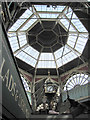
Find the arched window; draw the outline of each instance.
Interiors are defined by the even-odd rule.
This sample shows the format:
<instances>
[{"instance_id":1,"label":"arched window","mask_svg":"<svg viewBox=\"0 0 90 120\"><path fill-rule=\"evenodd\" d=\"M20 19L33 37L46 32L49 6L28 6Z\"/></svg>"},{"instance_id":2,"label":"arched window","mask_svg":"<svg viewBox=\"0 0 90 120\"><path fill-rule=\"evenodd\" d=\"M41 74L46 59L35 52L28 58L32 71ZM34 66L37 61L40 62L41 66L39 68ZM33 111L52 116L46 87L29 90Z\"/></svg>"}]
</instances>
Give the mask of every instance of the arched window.
<instances>
[{"instance_id":1,"label":"arched window","mask_svg":"<svg viewBox=\"0 0 90 120\"><path fill-rule=\"evenodd\" d=\"M84 73L79 73L72 75L67 81L65 85L64 89L65 91L67 86L67 90L71 90L73 88L83 85L88 83L88 81L89 75Z\"/></svg>"},{"instance_id":2,"label":"arched window","mask_svg":"<svg viewBox=\"0 0 90 120\"><path fill-rule=\"evenodd\" d=\"M30 91L29 85L28 84L24 77L21 75L21 77L24 87L26 91Z\"/></svg>"},{"instance_id":3,"label":"arched window","mask_svg":"<svg viewBox=\"0 0 90 120\"><path fill-rule=\"evenodd\" d=\"M26 79L24 78L22 74L21 73L21 77L25 90L29 100L30 104L32 104L31 95L31 91Z\"/></svg>"}]
</instances>

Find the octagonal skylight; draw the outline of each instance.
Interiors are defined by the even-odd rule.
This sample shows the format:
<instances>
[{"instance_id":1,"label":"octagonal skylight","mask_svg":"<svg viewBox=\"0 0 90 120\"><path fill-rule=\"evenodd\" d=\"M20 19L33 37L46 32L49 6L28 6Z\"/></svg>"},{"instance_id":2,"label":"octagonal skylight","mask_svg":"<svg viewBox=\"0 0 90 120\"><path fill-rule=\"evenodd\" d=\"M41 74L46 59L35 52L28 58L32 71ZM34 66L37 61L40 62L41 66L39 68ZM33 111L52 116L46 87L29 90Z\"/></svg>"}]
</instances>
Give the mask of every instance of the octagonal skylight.
<instances>
[{"instance_id":1,"label":"octagonal skylight","mask_svg":"<svg viewBox=\"0 0 90 120\"><path fill-rule=\"evenodd\" d=\"M64 6L51 6L51 4L48 8L47 5L33 5L33 6L27 9L12 26L9 30L8 32L8 36L11 47L13 52L15 56L28 64L34 67L41 68L54 68L58 67L58 68L79 57L80 57L83 52L84 49L88 39L88 32L84 26L76 15L72 10L70 7ZM41 52L39 52L29 45L26 34L28 34L26 33L38 23L36 22L40 22L40 24L41 24L43 20L50 21L56 21L56 25L58 22L64 29L68 34L67 43L64 45L59 49L54 52L53 52L51 48L51 53L46 53L42 52L43 50L43 46Z\"/></svg>"}]
</instances>

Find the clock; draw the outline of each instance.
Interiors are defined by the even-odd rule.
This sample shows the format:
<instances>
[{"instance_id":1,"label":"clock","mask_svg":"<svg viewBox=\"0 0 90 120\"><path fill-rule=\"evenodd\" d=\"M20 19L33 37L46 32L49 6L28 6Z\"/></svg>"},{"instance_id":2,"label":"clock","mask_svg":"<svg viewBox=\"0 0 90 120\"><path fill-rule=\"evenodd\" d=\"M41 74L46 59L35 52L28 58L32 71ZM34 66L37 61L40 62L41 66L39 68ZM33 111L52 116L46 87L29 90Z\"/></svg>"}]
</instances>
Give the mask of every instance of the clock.
<instances>
[{"instance_id":1,"label":"clock","mask_svg":"<svg viewBox=\"0 0 90 120\"><path fill-rule=\"evenodd\" d=\"M52 92L54 89L54 87L52 86L47 86L47 90L48 92Z\"/></svg>"}]
</instances>

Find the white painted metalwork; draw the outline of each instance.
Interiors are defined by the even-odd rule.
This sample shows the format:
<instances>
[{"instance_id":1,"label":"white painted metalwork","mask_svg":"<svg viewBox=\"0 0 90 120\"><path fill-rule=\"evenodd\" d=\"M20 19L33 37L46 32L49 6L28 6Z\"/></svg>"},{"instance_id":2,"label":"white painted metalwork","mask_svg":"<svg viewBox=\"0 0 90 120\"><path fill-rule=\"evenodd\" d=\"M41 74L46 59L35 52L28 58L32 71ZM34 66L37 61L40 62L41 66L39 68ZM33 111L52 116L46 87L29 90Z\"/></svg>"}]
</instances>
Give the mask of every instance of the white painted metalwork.
<instances>
[{"instance_id":1,"label":"white painted metalwork","mask_svg":"<svg viewBox=\"0 0 90 120\"><path fill-rule=\"evenodd\" d=\"M67 81L65 85L64 89L65 91L67 86L67 90L71 90L72 88L80 86L88 83L88 81L89 75L84 73L78 73L76 74L71 76Z\"/></svg>"},{"instance_id":2,"label":"white painted metalwork","mask_svg":"<svg viewBox=\"0 0 90 120\"><path fill-rule=\"evenodd\" d=\"M37 66L37 68L56 68L56 63L58 68L59 67L60 67L77 58L77 57L81 58L80 57L83 51L88 40L88 32L84 26L76 15L70 7L62 6L51 6L51 4L48 8L47 5L33 5L33 6L27 9L12 26L9 30L8 32L8 36L10 43L12 49L15 54L16 57L22 60L28 64L34 67ZM56 51L52 54L52 53L40 53L40 57L38 51L33 48L28 44L26 36L26 32L36 24L36 22L40 22L41 26L43 24L41 23L43 19L48 21L55 21L56 19L56 23L58 22L68 33L68 37L66 45L65 45ZM53 54L54 54L55 58L54 60ZM39 57L39 59L38 59L38 55ZM37 62L38 64L36 65ZM38 62L36 61L38 60Z\"/></svg>"}]
</instances>

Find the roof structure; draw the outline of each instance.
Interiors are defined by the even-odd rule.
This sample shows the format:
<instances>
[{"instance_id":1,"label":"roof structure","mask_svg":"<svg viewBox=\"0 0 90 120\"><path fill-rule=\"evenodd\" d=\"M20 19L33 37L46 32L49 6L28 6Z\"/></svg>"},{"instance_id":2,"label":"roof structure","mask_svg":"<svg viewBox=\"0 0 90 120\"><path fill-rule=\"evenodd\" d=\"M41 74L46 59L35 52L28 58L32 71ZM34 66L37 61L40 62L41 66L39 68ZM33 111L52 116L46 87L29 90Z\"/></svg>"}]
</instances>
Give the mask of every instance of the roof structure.
<instances>
[{"instance_id":1,"label":"roof structure","mask_svg":"<svg viewBox=\"0 0 90 120\"><path fill-rule=\"evenodd\" d=\"M71 7L67 6L62 6L58 5L56 6L48 5L50 6L44 5L32 5L32 6L26 9L25 11L11 27L8 31L8 37L15 57L21 61L22 61L28 65L29 65L36 69L56 69L60 68L70 62L78 58L82 61L84 60L81 57L82 54L87 43L89 36L88 31L84 25L76 14Z\"/></svg>"},{"instance_id":2,"label":"roof structure","mask_svg":"<svg viewBox=\"0 0 90 120\"><path fill-rule=\"evenodd\" d=\"M33 83L29 84L31 81L26 80L22 74L21 75L22 81L28 96L31 104L31 92L34 95L37 106L42 105L43 99L45 95L46 95L49 101L53 100L56 104L59 97L61 87L63 87L63 91L69 90L88 83L89 76L88 73L84 73L84 72L79 73L75 71L74 73L70 75L70 77L66 80L64 74L62 77L65 81L61 79L60 75L73 68L78 66L79 65L88 61L87 53L88 49L89 34L88 23L86 22L88 17L87 13L85 13L85 8L83 12L83 10L84 4L82 8L80 8L81 3L73 3L75 4L67 3L48 3L50 4L44 3L34 3L26 2L28 3L22 2L24 3L18 3L20 8L16 14L17 14L13 22L11 23L7 33L12 50L18 64L18 67L32 74L32 82ZM57 82L55 82L55 80L50 78L50 74L51 76L56 75L58 75L53 77L57 77ZM38 76L42 78L40 81L40 78L35 81L36 77L36 75L43 75L43 77L42 76ZM60 81L64 81L62 85L63 86L60 86ZM48 77L44 76L44 75L48 75ZM52 96L53 97L55 98L52 100ZM77 11L76 9L75 5L76 7L77 5ZM22 4L21 6L19 5ZM89 58L90 60L90 55ZM32 103L34 102L33 100Z\"/></svg>"}]
</instances>

